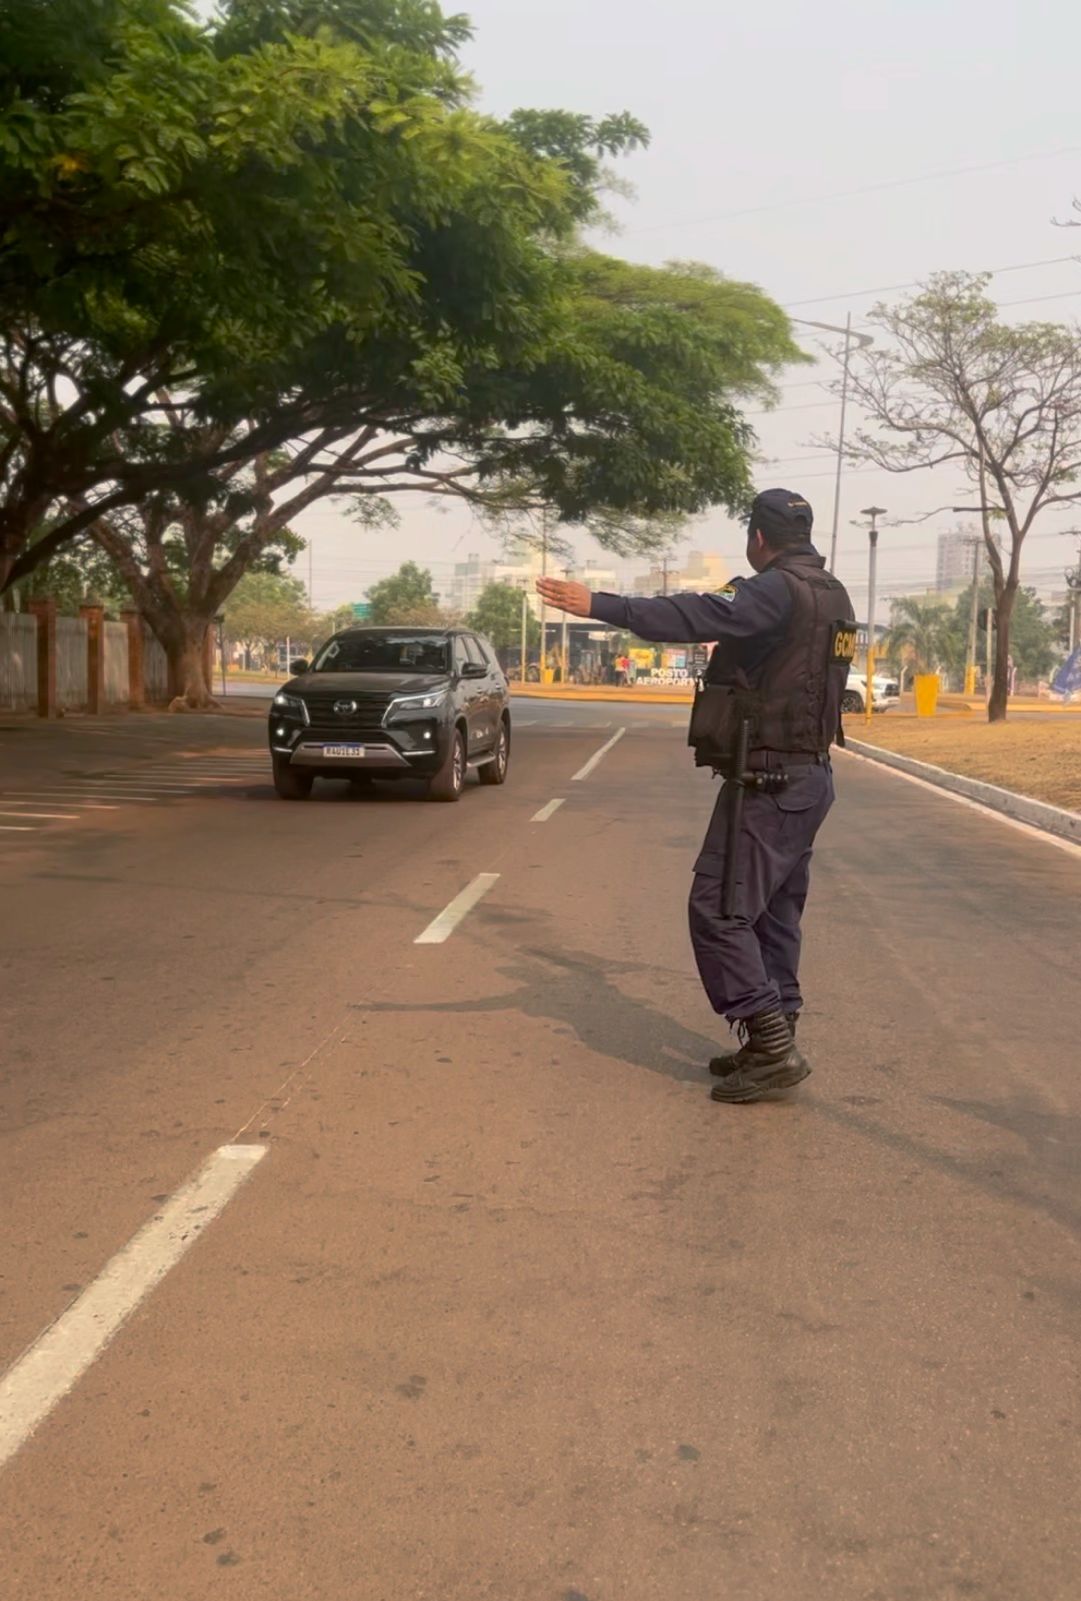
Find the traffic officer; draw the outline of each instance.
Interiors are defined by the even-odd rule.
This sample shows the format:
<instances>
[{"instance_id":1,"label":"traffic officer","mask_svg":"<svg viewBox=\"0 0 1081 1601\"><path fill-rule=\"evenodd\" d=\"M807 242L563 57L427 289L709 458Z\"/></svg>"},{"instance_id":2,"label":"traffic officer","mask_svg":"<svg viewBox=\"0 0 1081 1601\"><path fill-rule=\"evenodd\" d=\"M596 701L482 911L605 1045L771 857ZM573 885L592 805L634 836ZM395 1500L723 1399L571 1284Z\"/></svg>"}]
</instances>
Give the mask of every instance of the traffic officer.
<instances>
[{"instance_id":1,"label":"traffic officer","mask_svg":"<svg viewBox=\"0 0 1081 1601\"><path fill-rule=\"evenodd\" d=\"M794 1041L802 1003L798 977L802 919L815 837L835 798L829 750L840 729L840 703L856 640L850 599L811 542L813 511L802 495L773 488L755 497L748 526L747 558L756 576L736 580L714 593L642 598L593 593L580 584L542 578L537 589L549 606L630 632L647 641L716 643L706 675L706 685L733 686L754 709L745 773L735 773L724 751L705 758L726 776L696 864L690 899L690 930L699 972L712 1007L740 1030L742 1049L711 1061L714 1100L741 1103L796 1086L812 1070ZM726 835L737 782L744 793L733 859L729 862ZM733 874L729 913L721 907L726 874Z\"/></svg>"}]
</instances>

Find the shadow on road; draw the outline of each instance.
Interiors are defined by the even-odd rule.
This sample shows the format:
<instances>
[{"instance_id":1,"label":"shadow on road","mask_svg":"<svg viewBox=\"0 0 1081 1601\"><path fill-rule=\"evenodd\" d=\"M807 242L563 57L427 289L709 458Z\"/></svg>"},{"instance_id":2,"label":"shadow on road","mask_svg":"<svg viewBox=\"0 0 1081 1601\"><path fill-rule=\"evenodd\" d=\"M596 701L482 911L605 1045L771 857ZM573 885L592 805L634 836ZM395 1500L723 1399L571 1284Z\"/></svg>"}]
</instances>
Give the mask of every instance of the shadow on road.
<instances>
[{"instance_id":1,"label":"shadow on road","mask_svg":"<svg viewBox=\"0 0 1081 1601\"><path fill-rule=\"evenodd\" d=\"M618 975L639 972L657 973L655 966L617 961L587 953L538 949L522 951L496 971L517 986L511 993L458 1001L423 1003L359 1003L355 1009L365 1012L400 1013L479 1014L516 1013L569 1027L586 1047L597 1054L683 1082L704 1082L706 1062L717 1053L717 1042L689 1029L645 1000L626 993L614 980Z\"/></svg>"}]
</instances>

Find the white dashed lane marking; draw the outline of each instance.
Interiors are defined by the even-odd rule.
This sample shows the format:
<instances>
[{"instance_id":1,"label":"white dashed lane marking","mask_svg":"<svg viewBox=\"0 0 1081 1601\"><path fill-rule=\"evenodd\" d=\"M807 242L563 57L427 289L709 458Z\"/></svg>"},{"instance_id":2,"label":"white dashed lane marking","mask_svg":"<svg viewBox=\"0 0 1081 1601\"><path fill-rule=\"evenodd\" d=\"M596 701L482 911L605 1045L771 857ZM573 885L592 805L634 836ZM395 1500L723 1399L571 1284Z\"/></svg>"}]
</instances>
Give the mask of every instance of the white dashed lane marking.
<instances>
[{"instance_id":1,"label":"white dashed lane marking","mask_svg":"<svg viewBox=\"0 0 1081 1601\"><path fill-rule=\"evenodd\" d=\"M622 738L626 731L625 727L620 727L616 732L584 765L581 769L572 776L572 781L577 782L587 779L607 754L618 742Z\"/></svg>"},{"instance_id":2,"label":"white dashed lane marking","mask_svg":"<svg viewBox=\"0 0 1081 1601\"><path fill-rule=\"evenodd\" d=\"M563 798L558 798L550 801L533 815L531 821L535 823L547 822L555 812L565 803Z\"/></svg>"},{"instance_id":3,"label":"white dashed lane marking","mask_svg":"<svg viewBox=\"0 0 1081 1601\"><path fill-rule=\"evenodd\" d=\"M437 916L415 940L415 945L444 943L468 913L490 890L498 880L499 873L481 873Z\"/></svg>"}]
</instances>

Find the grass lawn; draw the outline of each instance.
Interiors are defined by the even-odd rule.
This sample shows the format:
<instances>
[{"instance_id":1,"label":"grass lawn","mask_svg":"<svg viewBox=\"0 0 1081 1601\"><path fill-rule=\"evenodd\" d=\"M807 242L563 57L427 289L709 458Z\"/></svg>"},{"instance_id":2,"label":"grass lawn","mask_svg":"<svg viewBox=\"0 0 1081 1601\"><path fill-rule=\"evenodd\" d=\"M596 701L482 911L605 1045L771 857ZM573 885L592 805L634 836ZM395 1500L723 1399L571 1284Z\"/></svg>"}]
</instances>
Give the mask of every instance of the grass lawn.
<instances>
[{"instance_id":1,"label":"grass lawn","mask_svg":"<svg viewBox=\"0 0 1081 1601\"><path fill-rule=\"evenodd\" d=\"M854 739L881 746L963 775L999 785L1064 808L1081 811L1081 717L1068 715L989 725L978 717L942 716L929 721L888 713L876 717L869 727L862 719L846 719L846 729Z\"/></svg>"}]
</instances>

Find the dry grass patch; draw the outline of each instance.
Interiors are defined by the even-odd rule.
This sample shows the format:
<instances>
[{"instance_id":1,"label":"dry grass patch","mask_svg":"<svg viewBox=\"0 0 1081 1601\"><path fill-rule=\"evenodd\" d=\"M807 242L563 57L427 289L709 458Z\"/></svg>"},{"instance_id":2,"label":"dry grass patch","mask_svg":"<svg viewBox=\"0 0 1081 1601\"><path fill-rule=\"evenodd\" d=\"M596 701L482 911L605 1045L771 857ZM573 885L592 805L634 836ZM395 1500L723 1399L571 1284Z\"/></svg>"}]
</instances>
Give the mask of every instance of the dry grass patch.
<instances>
[{"instance_id":1,"label":"dry grass patch","mask_svg":"<svg viewBox=\"0 0 1081 1601\"><path fill-rule=\"evenodd\" d=\"M846 725L852 737L1070 810L1081 811L1081 717L1068 715L989 725L977 717L942 716L930 721L886 714L875 718L870 727L860 719L847 719Z\"/></svg>"}]
</instances>

